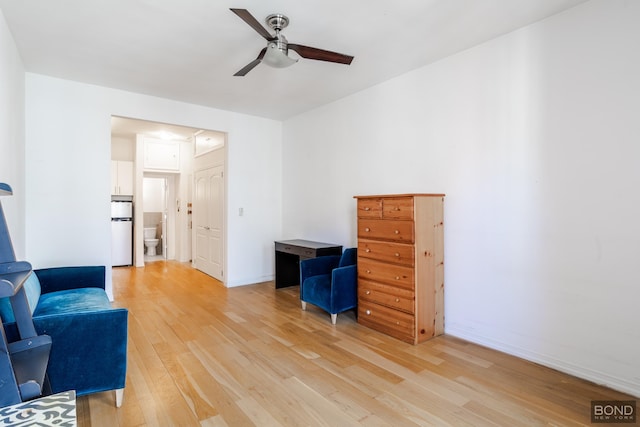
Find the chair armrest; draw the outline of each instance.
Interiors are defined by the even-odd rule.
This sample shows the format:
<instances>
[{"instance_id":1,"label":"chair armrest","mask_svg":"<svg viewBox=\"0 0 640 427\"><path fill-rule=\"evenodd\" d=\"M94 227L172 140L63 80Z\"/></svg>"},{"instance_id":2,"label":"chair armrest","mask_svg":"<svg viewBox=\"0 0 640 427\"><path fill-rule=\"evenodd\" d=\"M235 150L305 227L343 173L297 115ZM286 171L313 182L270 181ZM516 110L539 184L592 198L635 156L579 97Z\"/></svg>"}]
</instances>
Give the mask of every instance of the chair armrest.
<instances>
[{"instance_id":1,"label":"chair armrest","mask_svg":"<svg viewBox=\"0 0 640 427\"><path fill-rule=\"evenodd\" d=\"M330 274L332 269L336 268L338 266L340 259L340 255L332 255L330 256L324 256L303 260L300 263L300 284L302 285L306 278L318 275L326 274Z\"/></svg>"},{"instance_id":2,"label":"chair armrest","mask_svg":"<svg viewBox=\"0 0 640 427\"><path fill-rule=\"evenodd\" d=\"M332 312L340 312L346 309L358 306L357 305L357 265L351 265L342 267L333 270L331 284L332 288L330 293L331 295L331 306Z\"/></svg>"},{"instance_id":3,"label":"chair armrest","mask_svg":"<svg viewBox=\"0 0 640 427\"><path fill-rule=\"evenodd\" d=\"M60 267L40 269L34 271L40 283L42 294L63 290L94 287L97 288L105 289L105 266L80 266L78 267Z\"/></svg>"},{"instance_id":4,"label":"chair armrest","mask_svg":"<svg viewBox=\"0 0 640 427\"><path fill-rule=\"evenodd\" d=\"M53 393L74 389L78 396L90 393L125 388L127 361L127 349L128 309L114 308L113 309L34 317L34 322L37 332L51 336L52 345L48 369L49 379Z\"/></svg>"},{"instance_id":5,"label":"chair armrest","mask_svg":"<svg viewBox=\"0 0 640 427\"><path fill-rule=\"evenodd\" d=\"M51 336L52 344L47 371L53 393L74 389L78 396L97 392L125 388L127 363L128 310L123 308L113 308L111 309L39 316L33 318L37 334ZM16 323L4 324L7 341L10 343L20 339Z\"/></svg>"},{"instance_id":6,"label":"chair armrest","mask_svg":"<svg viewBox=\"0 0 640 427\"><path fill-rule=\"evenodd\" d=\"M332 285L334 289L334 292L337 291L357 290L357 265L351 265L349 266L335 268L332 272Z\"/></svg>"}]
</instances>

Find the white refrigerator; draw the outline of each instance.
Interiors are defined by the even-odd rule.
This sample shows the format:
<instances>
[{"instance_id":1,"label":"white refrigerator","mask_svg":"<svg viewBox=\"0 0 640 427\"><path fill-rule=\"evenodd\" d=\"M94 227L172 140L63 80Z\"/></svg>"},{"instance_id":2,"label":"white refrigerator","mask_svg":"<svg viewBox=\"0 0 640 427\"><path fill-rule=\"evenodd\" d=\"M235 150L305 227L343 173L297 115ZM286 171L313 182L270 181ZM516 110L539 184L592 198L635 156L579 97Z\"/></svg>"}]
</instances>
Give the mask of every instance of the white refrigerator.
<instances>
[{"instance_id":1,"label":"white refrigerator","mask_svg":"<svg viewBox=\"0 0 640 427\"><path fill-rule=\"evenodd\" d=\"M112 199L111 204L111 231L112 235L111 244L112 266L129 266L133 265L133 202L126 197L120 197Z\"/></svg>"}]
</instances>

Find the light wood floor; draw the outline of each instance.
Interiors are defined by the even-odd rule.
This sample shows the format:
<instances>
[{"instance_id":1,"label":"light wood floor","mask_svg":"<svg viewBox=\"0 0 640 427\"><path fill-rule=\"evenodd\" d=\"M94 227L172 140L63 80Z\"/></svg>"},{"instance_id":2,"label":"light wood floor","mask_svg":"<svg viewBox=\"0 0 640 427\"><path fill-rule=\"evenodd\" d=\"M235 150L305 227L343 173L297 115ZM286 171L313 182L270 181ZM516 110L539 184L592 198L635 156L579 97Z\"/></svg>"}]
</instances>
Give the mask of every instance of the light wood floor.
<instances>
[{"instance_id":1,"label":"light wood floor","mask_svg":"<svg viewBox=\"0 0 640 427\"><path fill-rule=\"evenodd\" d=\"M635 398L447 335L413 347L359 325L352 311L339 315L337 325L332 327L328 314L314 307L301 311L297 287L275 290L272 282L229 289L186 264L160 261L148 264L143 268L117 268L113 270L115 305L129 308L128 374L123 406L116 410L114 392L100 393L78 398L78 426L231 426L462 426L590 425L590 401L594 400Z\"/></svg>"}]
</instances>

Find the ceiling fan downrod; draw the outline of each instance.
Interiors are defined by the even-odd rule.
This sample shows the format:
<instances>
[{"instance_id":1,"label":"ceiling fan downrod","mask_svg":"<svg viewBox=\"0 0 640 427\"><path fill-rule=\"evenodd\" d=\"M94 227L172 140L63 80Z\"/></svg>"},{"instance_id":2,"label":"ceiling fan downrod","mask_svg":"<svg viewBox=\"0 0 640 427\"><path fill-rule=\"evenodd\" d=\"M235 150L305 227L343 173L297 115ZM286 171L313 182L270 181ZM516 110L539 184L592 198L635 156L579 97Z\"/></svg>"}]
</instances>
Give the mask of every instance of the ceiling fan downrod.
<instances>
[{"instance_id":1,"label":"ceiling fan downrod","mask_svg":"<svg viewBox=\"0 0 640 427\"><path fill-rule=\"evenodd\" d=\"M270 14L265 20L268 26L275 31L275 35L274 40L271 41L270 46L272 48L276 48L283 52L283 53L288 54L288 48L287 46L288 42L285 36L281 34L281 30L287 27L289 23L289 18L282 14Z\"/></svg>"}]
</instances>

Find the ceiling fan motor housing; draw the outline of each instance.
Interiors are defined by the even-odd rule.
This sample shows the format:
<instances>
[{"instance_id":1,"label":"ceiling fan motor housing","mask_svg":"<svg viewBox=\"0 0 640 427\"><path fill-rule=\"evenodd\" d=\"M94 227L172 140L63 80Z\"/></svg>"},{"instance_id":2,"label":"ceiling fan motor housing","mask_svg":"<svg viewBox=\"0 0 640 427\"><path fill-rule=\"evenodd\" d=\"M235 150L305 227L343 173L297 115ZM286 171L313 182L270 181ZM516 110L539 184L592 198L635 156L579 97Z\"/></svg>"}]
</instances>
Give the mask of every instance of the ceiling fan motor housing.
<instances>
[{"instance_id":1,"label":"ceiling fan motor housing","mask_svg":"<svg viewBox=\"0 0 640 427\"><path fill-rule=\"evenodd\" d=\"M285 35L277 34L277 38L274 40L269 42L268 44L269 48L276 48L286 53L287 53L288 50L287 45L288 44L287 39L283 36Z\"/></svg>"}]
</instances>

